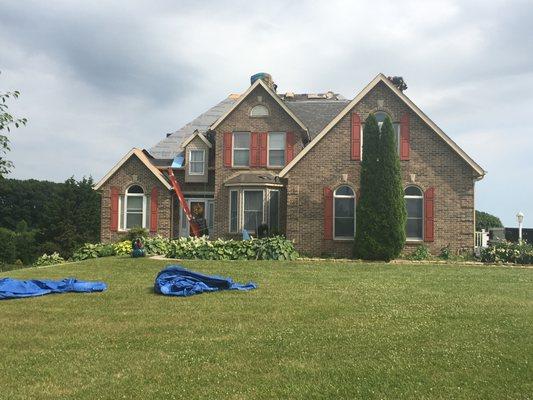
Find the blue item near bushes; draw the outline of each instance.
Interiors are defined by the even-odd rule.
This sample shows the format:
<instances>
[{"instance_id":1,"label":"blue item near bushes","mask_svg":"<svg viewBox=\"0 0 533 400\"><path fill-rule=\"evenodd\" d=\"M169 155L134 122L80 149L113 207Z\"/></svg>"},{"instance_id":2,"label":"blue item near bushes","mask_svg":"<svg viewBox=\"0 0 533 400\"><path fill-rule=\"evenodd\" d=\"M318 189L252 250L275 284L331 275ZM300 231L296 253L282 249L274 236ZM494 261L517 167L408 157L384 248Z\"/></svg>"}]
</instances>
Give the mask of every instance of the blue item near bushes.
<instances>
[{"instance_id":1,"label":"blue item near bushes","mask_svg":"<svg viewBox=\"0 0 533 400\"><path fill-rule=\"evenodd\" d=\"M252 282L245 284L234 283L231 278L225 278L217 276L213 276L205 275L188 270L178 265L167 267L158 274L155 280L154 289L156 293L171 296L178 296L182 297L209 292L224 290L233 290L246 291L256 289L257 285Z\"/></svg>"},{"instance_id":2,"label":"blue item near bushes","mask_svg":"<svg viewBox=\"0 0 533 400\"><path fill-rule=\"evenodd\" d=\"M9 278L0 279L0 300L7 299L31 297L40 296L52 293L79 292L100 292L107 289L107 285L102 282L79 281L74 278L67 278L58 281L48 280L21 280Z\"/></svg>"}]
</instances>

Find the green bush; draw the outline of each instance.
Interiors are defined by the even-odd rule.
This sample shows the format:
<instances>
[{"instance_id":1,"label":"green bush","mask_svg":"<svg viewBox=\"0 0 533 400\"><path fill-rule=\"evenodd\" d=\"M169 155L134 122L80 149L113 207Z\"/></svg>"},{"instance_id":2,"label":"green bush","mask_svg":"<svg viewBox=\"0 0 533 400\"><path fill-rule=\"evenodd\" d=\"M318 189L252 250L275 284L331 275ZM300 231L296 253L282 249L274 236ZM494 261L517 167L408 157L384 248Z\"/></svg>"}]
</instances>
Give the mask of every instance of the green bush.
<instances>
[{"instance_id":1,"label":"green bush","mask_svg":"<svg viewBox=\"0 0 533 400\"><path fill-rule=\"evenodd\" d=\"M64 263L66 261L59 255L60 254L56 252L49 255L48 254L44 254L35 261L34 266L42 266L58 264Z\"/></svg>"},{"instance_id":2,"label":"green bush","mask_svg":"<svg viewBox=\"0 0 533 400\"><path fill-rule=\"evenodd\" d=\"M223 260L292 260L298 257L297 253L292 242L280 236L244 241L227 240L219 239L211 241L204 237L200 238L181 238L171 241L166 256L171 258L192 259Z\"/></svg>"},{"instance_id":3,"label":"green bush","mask_svg":"<svg viewBox=\"0 0 533 400\"><path fill-rule=\"evenodd\" d=\"M145 250L147 254L158 255L165 256L169 252L170 248L170 239L162 237L158 235L159 236L152 236L144 238L143 242Z\"/></svg>"},{"instance_id":4,"label":"green bush","mask_svg":"<svg viewBox=\"0 0 533 400\"><path fill-rule=\"evenodd\" d=\"M17 258L16 247L16 236L15 232L4 228L0 228L0 262L8 264L14 263Z\"/></svg>"},{"instance_id":5,"label":"green bush","mask_svg":"<svg viewBox=\"0 0 533 400\"><path fill-rule=\"evenodd\" d=\"M132 251L132 245L130 240L126 240L126 241L119 242L114 244L113 247L114 247L115 255L130 255Z\"/></svg>"},{"instance_id":6,"label":"green bush","mask_svg":"<svg viewBox=\"0 0 533 400\"><path fill-rule=\"evenodd\" d=\"M148 237L148 233L147 229L139 227L135 227L130 229L125 237L125 239L132 241L138 238L146 238Z\"/></svg>"},{"instance_id":7,"label":"green bush","mask_svg":"<svg viewBox=\"0 0 533 400\"><path fill-rule=\"evenodd\" d=\"M451 254L450 245L449 245L442 247L440 251L439 258L443 259L444 260L448 260L451 258Z\"/></svg>"},{"instance_id":8,"label":"green bush","mask_svg":"<svg viewBox=\"0 0 533 400\"><path fill-rule=\"evenodd\" d=\"M494 243L486 248L482 249L480 256L482 261L488 263L504 263L527 264L533 264L533 245L523 242L522 244L510 242Z\"/></svg>"},{"instance_id":9,"label":"green bush","mask_svg":"<svg viewBox=\"0 0 533 400\"><path fill-rule=\"evenodd\" d=\"M431 254L427 246L423 245L419 245L409 256L408 258L411 260L415 260L419 261L426 260L431 258Z\"/></svg>"}]
</instances>

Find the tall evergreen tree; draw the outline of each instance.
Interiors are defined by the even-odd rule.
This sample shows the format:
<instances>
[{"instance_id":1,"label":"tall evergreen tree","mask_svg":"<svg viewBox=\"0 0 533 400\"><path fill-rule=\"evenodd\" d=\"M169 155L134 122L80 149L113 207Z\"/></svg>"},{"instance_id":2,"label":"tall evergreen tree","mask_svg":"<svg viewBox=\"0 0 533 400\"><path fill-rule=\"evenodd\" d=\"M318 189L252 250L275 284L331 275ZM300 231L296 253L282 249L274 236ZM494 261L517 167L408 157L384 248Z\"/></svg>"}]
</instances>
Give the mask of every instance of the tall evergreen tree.
<instances>
[{"instance_id":1,"label":"tall evergreen tree","mask_svg":"<svg viewBox=\"0 0 533 400\"><path fill-rule=\"evenodd\" d=\"M354 257L364 259L374 259L374 250L378 247L379 233L379 228L376 223L379 218L379 211L375 206L378 194L375 190L375 182L378 177L379 161L379 127L374 115L370 114L366 119L363 131L363 154L361 163L360 184L360 192L356 207L356 232L354 246Z\"/></svg>"},{"instance_id":2,"label":"tall evergreen tree","mask_svg":"<svg viewBox=\"0 0 533 400\"><path fill-rule=\"evenodd\" d=\"M385 120L380 130L374 116L370 115L365 122L365 126L363 134L363 159L361 164L360 197L357 204L356 225L356 234L354 246L354 257L369 260L383 260L387 261L398 256L402 249L405 241L406 210L403 195L399 158L397 152L397 145L393 127L389 117Z\"/></svg>"}]
</instances>

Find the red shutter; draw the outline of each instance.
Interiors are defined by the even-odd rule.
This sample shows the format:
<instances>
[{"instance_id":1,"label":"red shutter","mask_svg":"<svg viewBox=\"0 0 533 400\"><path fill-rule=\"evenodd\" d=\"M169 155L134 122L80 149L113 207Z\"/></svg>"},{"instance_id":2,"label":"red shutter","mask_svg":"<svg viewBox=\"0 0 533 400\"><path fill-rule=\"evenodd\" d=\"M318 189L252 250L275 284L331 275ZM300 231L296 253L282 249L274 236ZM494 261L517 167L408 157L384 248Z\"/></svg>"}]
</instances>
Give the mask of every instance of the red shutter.
<instances>
[{"instance_id":1,"label":"red shutter","mask_svg":"<svg viewBox=\"0 0 533 400\"><path fill-rule=\"evenodd\" d=\"M361 120L359 114L355 113L352 113L351 122L352 126L351 127L352 131L351 132L351 160L361 161Z\"/></svg>"},{"instance_id":2,"label":"red shutter","mask_svg":"<svg viewBox=\"0 0 533 400\"><path fill-rule=\"evenodd\" d=\"M424 194L424 242L434 242L434 226L435 204L435 189L432 187L426 190Z\"/></svg>"},{"instance_id":3,"label":"red shutter","mask_svg":"<svg viewBox=\"0 0 533 400\"><path fill-rule=\"evenodd\" d=\"M158 222L158 191L157 187L153 187L151 192L150 205L150 232L157 232Z\"/></svg>"},{"instance_id":4,"label":"red shutter","mask_svg":"<svg viewBox=\"0 0 533 400\"><path fill-rule=\"evenodd\" d=\"M115 232L118 230L119 212L119 188L115 186L111 187L111 192L110 215L110 230Z\"/></svg>"},{"instance_id":5,"label":"red shutter","mask_svg":"<svg viewBox=\"0 0 533 400\"><path fill-rule=\"evenodd\" d=\"M266 167L267 165L268 150L267 147L267 140L268 132L260 132L259 135L259 166Z\"/></svg>"},{"instance_id":6,"label":"red shutter","mask_svg":"<svg viewBox=\"0 0 533 400\"><path fill-rule=\"evenodd\" d=\"M410 133L409 114L405 113L401 118L400 127L400 160L409 160L410 146Z\"/></svg>"},{"instance_id":7,"label":"red shutter","mask_svg":"<svg viewBox=\"0 0 533 400\"><path fill-rule=\"evenodd\" d=\"M223 135L223 143L224 151L223 155L224 161L224 166L227 167L231 167L232 165L232 133L230 132L225 132Z\"/></svg>"},{"instance_id":8,"label":"red shutter","mask_svg":"<svg viewBox=\"0 0 533 400\"><path fill-rule=\"evenodd\" d=\"M250 149L250 166L253 167L258 167L259 165L259 133L257 132L252 132L251 134Z\"/></svg>"},{"instance_id":9,"label":"red shutter","mask_svg":"<svg viewBox=\"0 0 533 400\"><path fill-rule=\"evenodd\" d=\"M328 187L324 187L324 239L329 240L333 240L333 191Z\"/></svg>"},{"instance_id":10,"label":"red shutter","mask_svg":"<svg viewBox=\"0 0 533 400\"><path fill-rule=\"evenodd\" d=\"M285 163L287 164L293 160L294 156L294 151L295 137L294 132L287 132L286 135L286 161Z\"/></svg>"}]
</instances>

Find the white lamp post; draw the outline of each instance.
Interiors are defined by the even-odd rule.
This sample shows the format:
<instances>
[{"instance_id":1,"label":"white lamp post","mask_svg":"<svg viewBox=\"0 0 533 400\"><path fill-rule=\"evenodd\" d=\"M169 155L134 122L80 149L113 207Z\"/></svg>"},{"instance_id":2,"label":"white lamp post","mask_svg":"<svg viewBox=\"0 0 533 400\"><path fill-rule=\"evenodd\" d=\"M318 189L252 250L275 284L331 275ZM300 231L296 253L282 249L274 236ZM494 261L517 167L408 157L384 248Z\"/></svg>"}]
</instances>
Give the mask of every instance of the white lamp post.
<instances>
[{"instance_id":1,"label":"white lamp post","mask_svg":"<svg viewBox=\"0 0 533 400\"><path fill-rule=\"evenodd\" d=\"M524 214L522 212L518 212L516 216L517 218L519 230L519 243L522 243L522 226L524 218Z\"/></svg>"}]
</instances>

